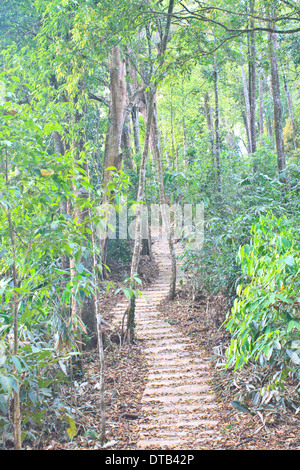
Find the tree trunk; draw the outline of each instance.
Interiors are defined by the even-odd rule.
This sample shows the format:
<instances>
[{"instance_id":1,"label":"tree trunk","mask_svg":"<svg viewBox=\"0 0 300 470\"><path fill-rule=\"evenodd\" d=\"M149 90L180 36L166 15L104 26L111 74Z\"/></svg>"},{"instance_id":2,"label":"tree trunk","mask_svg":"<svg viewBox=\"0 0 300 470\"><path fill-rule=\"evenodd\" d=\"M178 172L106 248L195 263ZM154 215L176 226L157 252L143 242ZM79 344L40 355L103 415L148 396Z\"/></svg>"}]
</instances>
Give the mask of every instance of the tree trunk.
<instances>
[{"instance_id":1,"label":"tree trunk","mask_svg":"<svg viewBox=\"0 0 300 470\"><path fill-rule=\"evenodd\" d=\"M136 155L141 155L141 146L140 142L139 125L139 109L138 105L135 105L132 110L131 116L132 122L133 131L134 143L134 147Z\"/></svg>"},{"instance_id":2,"label":"tree trunk","mask_svg":"<svg viewBox=\"0 0 300 470\"><path fill-rule=\"evenodd\" d=\"M247 140L247 146L244 144L248 154L252 153L251 152L251 148L250 137L248 125L246 114L244 108L242 108L241 113L244 124Z\"/></svg>"},{"instance_id":3,"label":"tree trunk","mask_svg":"<svg viewBox=\"0 0 300 470\"><path fill-rule=\"evenodd\" d=\"M128 117L125 123L122 130L121 143L121 147L124 164L125 166L131 170L134 170L135 168L134 162L132 156L131 139L130 124L130 120Z\"/></svg>"},{"instance_id":4,"label":"tree trunk","mask_svg":"<svg viewBox=\"0 0 300 470\"><path fill-rule=\"evenodd\" d=\"M111 52L109 64L110 76L110 102L108 130L107 129L105 145L103 168L103 184L106 188L107 183L111 178L111 172L105 169L109 167L114 167L118 170L120 170L122 165L122 156L120 153L119 143L121 139L123 116L126 105L127 92L126 88L125 71L125 60L122 59L121 54L121 50L119 46L115 46Z\"/></svg>"},{"instance_id":5,"label":"tree trunk","mask_svg":"<svg viewBox=\"0 0 300 470\"><path fill-rule=\"evenodd\" d=\"M172 269L170 282L169 299L172 300L174 299L176 290L176 257L172 233L165 209L165 201L163 181L162 163L162 159L159 136L159 132L157 116L157 111L156 105L153 114L153 123L155 142L155 155L156 159L158 176L159 188L159 194L161 210L163 225L166 237L167 236L171 260Z\"/></svg>"},{"instance_id":6,"label":"tree trunk","mask_svg":"<svg viewBox=\"0 0 300 470\"><path fill-rule=\"evenodd\" d=\"M136 155L141 155L141 148L139 130L139 102L141 99L141 97L137 97L137 103L132 107L131 114L131 118L133 133L134 150ZM125 61L126 69L127 89L127 93L129 97L133 96L133 84L135 89L139 88L138 87L138 83L136 77L136 73L130 63L129 57L130 51L128 47L126 47L126 57Z\"/></svg>"},{"instance_id":7,"label":"tree trunk","mask_svg":"<svg viewBox=\"0 0 300 470\"><path fill-rule=\"evenodd\" d=\"M137 200L143 202L145 199L145 187L146 167L149 151L150 136L151 134L156 88L149 83L149 88L147 104L147 117L144 141L144 145L140 167L139 178L139 183ZM137 204L136 217L135 237L131 268L131 277L135 276L138 271L139 260L141 245L142 212L141 204ZM127 316L127 327L126 334L127 340L131 343L134 339L135 317L135 297L131 297L129 306L126 311L124 316ZM172 15L174 6L174 0L169 0L168 14L165 28L165 32L162 38L160 51L159 55L160 63L161 67L164 62L164 53L165 53L168 41ZM150 62L150 77L152 77L153 67L152 59ZM152 58L150 39L149 40L149 57ZM146 30L149 30L149 26L146 24Z\"/></svg>"},{"instance_id":8,"label":"tree trunk","mask_svg":"<svg viewBox=\"0 0 300 470\"><path fill-rule=\"evenodd\" d=\"M140 100L140 107L139 109L142 116L144 120L145 126L146 128L147 122L148 104L148 100L144 94L143 99ZM154 146L155 148L154 139L154 134L153 129L152 127L150 131L149 144L149 150L152 156L153 154L154 156Z\"/></svg>"},{"instance_id":9,"label":"tree trunk","mask_svg":"<svg viewBox=\"0 0 300 470\"><path fill-rule=\"evenodd\" d=\"M147 117L145 134L144 141L144 145L140 167L139 178L139 182L137 198L138 201L145 201L145 190L146 168L146 164L148 159L150 138L150 134L152 126L153 113L153 109L155 90L150 89L148 98ZM137 274L138 267L139 261L140 245L141 237L140 239L141 231L141 217L139 217L141 214L141 210L140 204L137 210L136 225L136 232L139 236L135 236L134 255L132 260L131 271L131 275Z\"/></svg>"},{"instance_id":10,"label":"tree trunk","mask_svg":"<svg viewBox=\"0 0 300 470\"><path fill-rule=\"evenodd\" d=\"M173 168L175 167L174 163L176 159L175 154L174 134L174 118L173 99L173 90L171 86L170 106L171 106L170 114L171 130L171 138L172 156ZM155 147L156 145L156 137L154 137L155 141ZM156 129L155 128L154 131L154 135L156 131ZM177 172L178 171L178 167L176 167Z\"/></svg>"},{"instance_id":11,"label":"tree trunk","mask_svg":"<svg viewBox=\"0 0 300 470\"><path fill-rule=\"evenodd\" d=\"M155 89L150 88L147 103L147 117L142 157L140 165L139 178L139 182L137 200L143 202L145 199L145 189L146 167L149 152L150 136L152 126L153 112L153 105L155 93ZM142 213L142 204L138 204L136 210L136 222L135 231L134 246L131 267L131 277L138 275L138 270L141 248ZM135 317L135 299L133 296L125 313L127 317L126 340L130 343L132 343L134 339Z\"/></svg>"},{"instance_id":12,"label":"tree trunk","mask_svg":"<svg viewBox=\"0 0 300 470\"><path fill-rule=\"evenodd\" d=\"M54 145L54 149L56 154L59 154L64 155L66 150L65 145L60 134L56 131L53 132ZM62 270L67 271L69 271L70 267L70 262L68 257L64 255L63 254L61 262L62 266ZM65 215L68 214L68 204L66 200L62 200L60 207L60 212Z\"/></svg>"},{"instance_id":13,"label":"tree trunk","mask_svg":"<svg viewBox=\"0 0 300 470\"><path fill-rule=\"evenodd\" d=\"M121 58L121 50L119 46L115 46L111 52L110 61L110 92L111 98L109 112L109 121L105 144L103 171L103 179L102 183L105 190L112 176L112 172L108 169L112 166L117 171L121 170L123 157L121 150L121 146L123 130L135 105L137 98L145 91L145 87L138 88L130 97L128 95L125 76L125 60ZM106 226L102 236L101 247L103 272L105 278L106 272L105 268L107 255L108 226ZM103 199L103 204L111 203L114 199L114 192L106 189Z\"/></svg>"},{"instance_id":14,"label":"tree trunk","mask_svg":"<svg viewBox=\"0 0 300 470\"><path fill-rule=\"evenodd\" d=\"M214 84L215 106L215 124L214 128L215 132L215 152L216 162L217 184L217 190L219 197L221 196L222 188L221 176L220 155L220 149L219 126L219 109L218 86L218 78L217 59L214 55Z\"/></svg>"},{"instance_id":15,"label":"tree trunk","mask_svg":"<svg viewBox=\"0 0 300 470\"><path fill-rule=\"evenodd\" d=\"M187 137L186 126L185 117L185 113L183 110L182 122L182 126L183 144L183 148L184 166L187 171L188 166L187 151Z\"/></svg>"},{"instance_id":16,"label":"tree trunk","mask_svg":"<svg viewBox=\"0 0 300 470\"><path fill-rule=\"evenodd\" d=\"M205 93L204 98L205 114L206 116L207 126L210 133L211 154L212 156L212 164L214 177L215 179L215 154L214 135L214 131L212 114L212 110L209 103L209 97L208 93Z\"/></svg>"},{"instance_id":17,"label":"tree trunk","mask_svg":"<svg viewBox=\"0 0 300 470\"><path fill-rule=\"evenodd\" d=\"M110 103L108 121L108 126L105 143L103 167L103 177L102 182L104 190L112 177L111 171L107 171L107 168L112 167L119 171L122 166L122 156L120 149L124 112L126 105L127 92L125 74L125 61L121 56L121 50L119 46L115 46L111 52L109 61L110 81ZM105 276L106 272L104 266L106 264L107 252L107 246L108 228L106 227L103 235L101 244L102 258L102 263ZM109 203L111 198L113 198L113 194L106 192L103 199L103 203Z\"/></svg>"},{"instance_id":18,"label":"tree trunk","mask_svg":"<svg viewBox=\"0 0 300 470\"><path fill-rule=\"evenodd\" d=\"M182 83L182 129L183 149L183 165L185 170L189 169L188 168L187 147L187 142L186 121L186 114L185 97L184 82L184 78L183 76ZM177 154L178 152L178 146L177 148ZM163 150L162 153L163 155ZM178 160L178 155L177 158Z\"/></svg>"},{"instance_id":19,"label":"tree trunk","mask_svg":"<svg viewBox=\"0 0 300 470\"><path fill-rule=\"evenodd\" d=\"M294 147L296 150L298 147L297 136L295 122L293 108L290 94L287 80L284 67L283 64L281 67L282 69L284 85L287 101L292 128Z\"/></svg>"},{"instance_id":20,"label":"tree trunk","mask_svg":"<svg viewBox=\"0 0 300 470\"><path fill-rule=\"evenodd\" d=\"M121 145L124 161L128 168L134 171L135 166L132 154L131 139L131 122L133 126L134 145L136 154L140 154L139 127L139 122L138 111L136 114L136 106L133 106L131 111L123 125ZM127 54L125 60L126 79L127 85L127 94L128 98L133 96L133 90L132 81L133 77L132 68L130 64L129 55L129 49L130 48L126 47Z\"/></svg>"},{"instance_id":21,"label":"tree trunk","mask_svg":"<svg viewBox=\"0 0 300 470\"><path fill-rule=\"evenodd\" d=\"M248 87L247 83L246 76L243 64L241 66L241 72L243 88L244 96L245 107L246 113L245 112L246 120L246 126L247 137L249 144L250 154L251 152L252 147L251 138L251 120L250 103L249 98ZM242 53L241 42L240 44L240 51L242 55Z\"/></svg>"},{"instance_id":22,"label":"tree trunk","mask_svg":"<svg viewBox=\"0 0 300 470\"><path fill-rule=\"evenodd\" d=\"M284 141L283 135L282 112L279 77L278 68L278 60L276 51L277 47L277 41L275 33L269 33L269 48L270 52L271 74L271 82L273 99L274 121L275 135L277 158L277 162L278 168L279 178L281 182L285 182L285 172L286 166L285 162Z\"/></svg>"},{"instance_id":23,"label":"tree trunk","mask_svg":"<svg viewBox=\"0 0 300 470\"><path fill-rule=\"evenodd\" d=\"M272 120L269 114L268 116L267 114L266 119L266 129L268 138L270 141L273 140L273 129ZM271 89L272 91L271 77L269 77L269 82L270 86L269 91L271 95L272 93Z\"/></svg>"},{"instance_id":24,"label":"tree trunk","mask_svg":"<svg viewBox=\"0 0 300 470\"><path fill-rule=\"evenodd\" d=\"M255 36L255 32L251 31L249 34L249 92L250 114L250 124L251 146L251 152L253 160L253 171L256 172L257 170L257 166L255 161L256 143L256 119L255 115L256 107L256 53ZM255 0L250 0L249 3L250 10L250 14L254 14L254 8ZM250 28L253 29L254 27L254 20L250 19Z\"/></svg>"},{"instance_id":25,"label":"tree trunk","mask_svg":"<svg viewBox=\"0 0 300 470\"><path fill-rule=\"evenodd\" d=\"M262 70L260 70L259 79L259 133L260 141L261 145L263 143L264 125L264 121L263 102L263 74Z\"/></svg>"}]
</instances>

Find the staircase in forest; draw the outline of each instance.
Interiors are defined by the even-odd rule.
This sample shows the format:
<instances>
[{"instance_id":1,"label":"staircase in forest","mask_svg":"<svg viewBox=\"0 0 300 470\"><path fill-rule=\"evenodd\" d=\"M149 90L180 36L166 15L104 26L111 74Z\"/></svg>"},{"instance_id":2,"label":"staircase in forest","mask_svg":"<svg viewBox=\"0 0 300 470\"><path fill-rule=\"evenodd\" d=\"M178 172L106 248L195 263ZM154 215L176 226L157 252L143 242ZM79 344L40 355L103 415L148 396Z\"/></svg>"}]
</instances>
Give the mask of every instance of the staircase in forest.
<instances>
[{"instance_id":1,"label":"staircase in forest","mask_svg":"<svg viewBox=\"0 0 300 470\"><path fill-rule=\"evenodd\" d=\"M171 263L167 241L158 237L153 240L153 252L159 265L159 275L156 280L147 290L143 291L144 296L138 299L136 305L136 335L144 340L146 357L149 371L148 380L142 398L142 405L144 413L147 417L140 423L140 438L137 444L138 449L195 449L207 446L210 441L212 447L216 432L214 428L217 424L217 419L211 418L213 410L216 406L214 402L214 396L208 383L211 378L207 361L203 357L201 351L197 351L190 338L177 330L167 322L162 320L157 308L160 302L168 296L171 268ZM117 310L115 318L117 322L121 321L121 311ZM176 243L177 256L183 249ZM178 279L180 279L180 262L178 262Z\"/></svg>"}]
</instances>

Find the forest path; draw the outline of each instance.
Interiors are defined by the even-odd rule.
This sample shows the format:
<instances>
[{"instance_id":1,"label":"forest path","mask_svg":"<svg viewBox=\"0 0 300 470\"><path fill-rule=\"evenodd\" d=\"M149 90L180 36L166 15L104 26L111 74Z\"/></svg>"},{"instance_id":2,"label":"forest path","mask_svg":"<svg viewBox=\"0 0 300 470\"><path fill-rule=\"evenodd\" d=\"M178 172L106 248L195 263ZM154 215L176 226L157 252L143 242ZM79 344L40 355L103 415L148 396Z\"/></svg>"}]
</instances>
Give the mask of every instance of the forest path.
<instances>
[{"instance_id":1,"label":"forest path","mask_svg":"<svg viewBox=\"0 0 300 470\"><path fill-rule=\"evenodd\" d=\"M159 303L168 296L171 271L171 263L167 241L161 238L155 238L152 249L159 266L159 276L150 287L143 291L144 295L137 300L136 307L136 333L137 337L144 340L146 358L148 363L148 380L142 398L142 411L146 417L139 425L139 440L137 444L137 449L197 449L208 445L213 448L213 440L217 438L216 427L218 423L214 411L217 406L214 402L214 396L208 382L211 378L208 362L200 351L195 350L195 346L190 338L162 319L162 315L158 309ZM120 324L124 306L115 309L115 322ZM180 245L176 243L176 255L183 251ZM177 261L178 271L178 282L180 279L180 261Z\"/></svg>"}]
</instances>

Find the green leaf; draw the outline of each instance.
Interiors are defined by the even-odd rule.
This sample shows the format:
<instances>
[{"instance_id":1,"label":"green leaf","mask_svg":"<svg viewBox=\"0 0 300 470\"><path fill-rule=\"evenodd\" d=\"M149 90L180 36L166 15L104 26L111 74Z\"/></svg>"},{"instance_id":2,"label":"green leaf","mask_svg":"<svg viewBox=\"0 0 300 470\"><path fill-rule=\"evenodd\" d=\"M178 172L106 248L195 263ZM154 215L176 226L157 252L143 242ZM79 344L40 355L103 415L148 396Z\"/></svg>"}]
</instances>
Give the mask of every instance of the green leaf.
<instances>
[{"instance_id":1,"label":"green leaf","mask_svg":"<svg viewBox=\"0 0 300 470\"><path fill-rule=\"evenodd\" d=\"M67 428L67 433L70 439L72 439L76 436L77 432L76 424L75 423L73 419L72 419L68 414L66 418L70 426L71 427Z\"/></svg>"},{"instance_id":2,"label":"green leaf","mask_svg":"<svg viewBox=\"0 0 300 470\"><path fill-rule=\"evenodd\" d=\"M285 257L280 261L283 261L286 265L291 266L293 266L295 264L294 257L291 255L289 255Z\"/></svg>"},{"instance_id":3,"label":"green leaf","mask_svg":"<svg viewBox=\"0 0 300 470\"><path fill-rule=\"evenodd\" d=\"M240 402L236 400L232 400L234 401L231 401L231 405L236 409L239 411L245 412L250 414L253 415L254 415L254 413L250 411L247 407Z\"/></svg>"},{"instance_id":4,"label":"green leaf","mask_svg":"<svg viewBox=\"0 0 300 470\"><path fill-rule=\"evenodd\" d=\"M139 284L142 285L142 282L140 278L138 277L134 277L135 281Z\"/></svg>"},{"instance_id":5,"label":"green leaf","mask_svg":"<svg viewBox=\"0 0 300 470\"><path fill-rule=\"evenodd\" d=\"M124 287L123 291L126 298L129 299L131 298L131 294L129 289L125 288Z\"/></svg>"},{"instance_id":6,"label":"green leaf","mask_svg":"<svg viewBox=\"0 0 300 470\"><path fill-rule=\"evenodd\" d=\"M294 327L298 329L299 332L300 330L300 322L297 322L293 320L289 321L287 328L287 329L288 334Z\"/></svg>"},{"instance_id":7,"label":"green leaf","mask_svg":"<svg viewBox=\"0 0 300 470\"><path fill-rule=\"evenodd\" d=\"M289 249L292 247L292 242L284 237L281 238L281 243L284 248Z\"/></svg>"},{"instance_id":8,"label":"green leaf","mask_svg":"<svg viewBox=\"0 0 300 470\"><path fill-rule=\"evenodd\" d=\"M110 289L115 287L114 286L114 285L112 281L108 281L108 283L106 287L106 292L109 292Z\"/></svg>"},{"instance_id":9,"label":"green leaf","mask_svg":"<svg viewBox=\"0 0 300 470\"><path fill-rule=\"evenodd\" d=\"M243 286L241 283L239 286L238 284L237 291L237 295L240 296Z\"/></svg>"},{"instance_id":10,"label":"green leaf","mask_svg":"<svg viewBox=\"0 0 300 470\"><path fill-rule=\"evenodd\" d=\"M90 438L95 438L97 435L95 430L93 429L87 429L85 432L85 437Z\"/></svg>"},{"instance_id":11,"label":"green leaf","mask_svg":"<svg viewBox=\"0 0 300 470\"><path fill-rule=\"evenodd\" d=\"M282 302L289 303L293 304L293 302L288 296L281 294L277 293L276 296L276 298L280 299Z\"/></svg>"},{"instance_id":12,"label":"green leaf","mask_svg":"<svg viewBox=\"0 0 300 470\"><path fill-rule=\"evenodd\" d=\"M60 360L58 362L61 369L66 376L68 375L66 366L64 362Z\"/></svg>"},{"instance_id":13,"label":"green leaf","mask_svg":"<svg viewBox=\"0 0 300 470\"><path fill-rule=\"evenodd\" d=\"M22 369L22 366L20 361L17 356L12 356L12 361L17 371L20 373Z\"/></svg>"},{"instance_id":14,"label":"green leaf","mask_svg":"<svg viewBox=\"0 0 300 470\"><path fill-rule=\"evenodd\" d=\"M18 385L16 379L12 376L5 375L0 372L0 383L2 386L5 392L10 393L11 393L13 389L14 391L18 392Z\"/></svg>"},{"instance_id":15,"label":"green leaf","mask_svg":"<svg viewBox=\"0 0 300 470\"><path fill-rule=\"evenodd\" d=\"M48 388L40 388L39 390L41 394L45 395L43 396L51 397L52 395L52 393L50 389Z\"/></svg>"},{"instance_id":16,"label":"green leaf","mask_svg":"<svg viewBox=\"0 0 300 470\"><path fill-rule=\"evenodd\" d=\"M84 267L80 262L79 264L75 264L77 265L75 266L77 271L80 273L82 273L84 271Z\"/></svg>"},{"instance_id":17,"label":"green leaf","mask_svg":"<svg viewBox=\"0 0 300 470\"><path fill-rule=\"evenodd\" d=\"M300 358L296 352L289 349L287 349L287 353L291 360L294 364L299 365L300 363Z\"/></svg>"}]
</instances>

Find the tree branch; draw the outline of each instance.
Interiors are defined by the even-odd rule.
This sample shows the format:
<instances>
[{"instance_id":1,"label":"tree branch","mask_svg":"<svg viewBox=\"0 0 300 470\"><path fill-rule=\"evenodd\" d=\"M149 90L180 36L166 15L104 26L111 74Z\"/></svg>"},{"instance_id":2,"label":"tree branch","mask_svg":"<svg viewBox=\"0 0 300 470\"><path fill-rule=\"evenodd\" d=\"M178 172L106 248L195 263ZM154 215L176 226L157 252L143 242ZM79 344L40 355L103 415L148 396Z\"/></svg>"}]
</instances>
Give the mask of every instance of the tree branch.
<instances>
[{"instance_id":1,"label":"tree branch","mask_svg":"<svg viewBox=\"0 0 300 470\"><path fill-rule=\"evenodd\" d=\"M92 93L89 92L88 97L90 99L92 99L100 102L108 107L110 107L110 101L105 98L101 96L97 96Z\"/></svg>"},{"instance_id":2,"label":"tree branch","mask_svg":"<svg viewBox=\"0 0 300 470\"><path fill-rule=\"evenodd\" d=\"M292 34L300 31L300 28L281 30L270 27L265 27L259 26L252 28L241 29L231 28L227 27L224 23L206 17L199 13L192 11L181 2L179 1L180 5L189 13L190 17L185 16L184 19L197 19L206 22L214 24L219 26L229 33L234 33L247 34L254 31L261 31L273 33L278 34ZM300 21L300 18L280 17L282 18L277 18L271 20L275 22L273 23L280 21L284 19L288 19L291 21ZM263 21L270 21L270 18L262 18L256 17ZM247 13L248 18L255 18L255 17ZM219 9L216 7L212 7L210 8ZM230 11L226 11L229 13L234 13Z\"/></svg>"}]
</instances>

